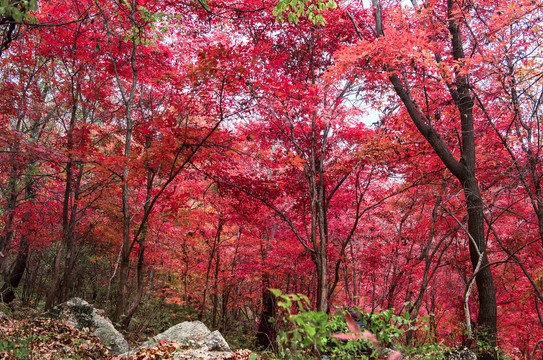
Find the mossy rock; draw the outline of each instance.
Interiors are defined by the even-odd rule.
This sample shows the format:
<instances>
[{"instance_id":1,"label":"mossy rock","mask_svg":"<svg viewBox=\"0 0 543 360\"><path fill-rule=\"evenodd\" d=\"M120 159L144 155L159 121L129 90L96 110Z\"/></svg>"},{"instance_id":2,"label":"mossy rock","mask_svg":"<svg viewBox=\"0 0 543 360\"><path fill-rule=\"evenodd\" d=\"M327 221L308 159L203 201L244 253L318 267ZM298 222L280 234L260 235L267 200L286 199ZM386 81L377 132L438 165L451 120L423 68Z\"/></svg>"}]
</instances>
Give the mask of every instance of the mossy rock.
<instances>
[{"instance_id":1,"label":"mossy rock","mask_svg":"<svg viewBox=\"0 0 543 360\"><path fill-rule=\"evenodd\" d=\"M43 317L62 321L66 323L70 324L79 329L87 328L94 329L95 325L93 320L95 308L83 300L78 298L74 298L69 301L56 306L43 314Z\"/></svg>"},{"instance_id":2,"label":"mossy rock","mask_svg":"<svg viewBox=\"0 0 543 360\"><path fill-rule=\"evenodd\" d=\"M42 315L43 317L50 318L69 324L78 329L90 329L106 346L110 347L110 354L120 354L129 351L129 345L122 335L116 330L110 320L98 313L99 311L85 301L79 298L74 298L66 302L58 305Z\"/></svg>"}]
</instances>

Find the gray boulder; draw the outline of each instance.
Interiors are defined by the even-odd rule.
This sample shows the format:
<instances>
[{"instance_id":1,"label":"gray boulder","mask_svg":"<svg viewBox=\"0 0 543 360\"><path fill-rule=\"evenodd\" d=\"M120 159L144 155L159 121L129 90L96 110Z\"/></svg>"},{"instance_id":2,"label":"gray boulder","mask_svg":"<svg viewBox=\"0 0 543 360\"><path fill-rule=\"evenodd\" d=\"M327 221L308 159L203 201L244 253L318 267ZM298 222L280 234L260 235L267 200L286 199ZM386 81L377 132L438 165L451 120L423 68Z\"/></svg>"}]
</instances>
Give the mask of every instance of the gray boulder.
<instances>
[{"instance_id":1,"label":"gray boulder","mask_svg":"<svg viewBox=\"0 0 543 360\"><path fill-rule=\"evenodd\" d=\"M185 321L170 328L164 332L157 335L148 341L142 344L139 348L151 348L164 341L177 343L183 347L188 347L197 349L201 349L209 351L230 352L231 350L228 344L219 331L215 331L211 332L206 326L206 325L199 321L193 321L191 322Z\"/></svg>"},{"instance_id":2,"label":"gray boulder","mask_svg":"<svg viewBox=\"0 0 543 360\"><path fill-rule=\"evenodd\" d=\"M120 354L129 351L130 347L125 339L114 327L111 321L106 317L104 310L96 309L87 302L79 298L74 298L66 302L56 306L42 316L62 321L79 329L88 328L92 330L94 335L96 335L104 344L110 348L110 354Z\"/></svg>"},{"instance_id":3,"label":"gray boulder","mask_svg":"<svg viewBox=\"0 0 543 360\"><path fill-rule=\"evenodd\" d=\"M205 345L209 348L210 351L215 351L230 352L231 350L228 344L222 335L218 330L214 330L216 331L211 332L204 340Z\"/></svg>"}]
</instances>

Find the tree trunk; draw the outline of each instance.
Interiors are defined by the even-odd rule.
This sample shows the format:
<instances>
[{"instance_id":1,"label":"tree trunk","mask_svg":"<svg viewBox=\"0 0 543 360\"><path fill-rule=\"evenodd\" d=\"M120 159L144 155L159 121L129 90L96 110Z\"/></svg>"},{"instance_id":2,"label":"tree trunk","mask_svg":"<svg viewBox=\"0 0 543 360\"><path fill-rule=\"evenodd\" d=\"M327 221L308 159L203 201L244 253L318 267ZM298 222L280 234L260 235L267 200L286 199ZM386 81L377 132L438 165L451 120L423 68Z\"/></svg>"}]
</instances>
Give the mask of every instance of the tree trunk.
<instances>
[{"instance_id":1,"label":"tree trunk","mask_svg":"<svg viewBox=\"0 0 543 360\"><path fill-rule=\"evenodd\" d=\"M476 330L478 338L493 349L496 347L497 325L497 314L496 297L493 279L487 255L485 238L483 206L480 192L475 178L471 177L465 183L464 190L468 212L468 227L469 233L473 240L469 243L470 258L474 269L480 260L479 257L482 256L482 260L480 266L480 270L476 276L476 281L478 292L479 311ZM491 350L491 353L482 354L484 359L493 359L495 356L495 350Z\"/></svg>"},{"instance_id":2,"label":"tree trunk","mask_svg":"<svg viewBox=\"0 0 543 360\"><path fill-rule=\"evenodd\" d=\"M78 164L77 174L75 177L73 196L73 200L70 209L69 232L71 241L67 241L66 248L63 271L63 277L61 281L62 286L59 290L59 297L61 302L67 301L74 288L73 280L73 271L76 259L75 257L76 249L76 242L77 238L76 233L76 226L78 221L79 203L81 191L81 183L83 175L83 164L79 161Z\"/></svg>"},{"instance_id":3,"label":"tree trunk","mask_svg":"<svg viewBox=\"0 0 543 360\"><path fill-rule=\"evenodd\" d=\"M121 251L121 255L119 267L119 274L118 287L115 294L115 308L112 321L119 323L125 311L126 307L127 285L129 276L130 258L129 246L123 243L123 247Z\"/></svg>"},{"instance_id":4,"label":"tree trunk","mask_svg":"<svg viewBox=\"0 0 543 360\"><path fill-rule=\"evenodd\" d=\"M0 258L2 261L2 265L0 265L0 273L3 273L4 268L3 268L6 264L5 260L6 256L6 250L11 242L14 234L13 230L13 226L15 210L17 205L17 182L18 176L13 164L10 168L10 176L8 180L9 195L4 209L4 213L8 214L4 228L0 237ZM10 160L14 163L14 159Z\"/></svg>"},{"instance_id":5,"label":"tree trunk","mask_svg":"<svg viewBox=\"0 0 543 360\"><path fill-rule=\"evenodd\" d=\"M316 307L317 311L328 312L328 262L327 245L328 239L326 219L327 215L325 199L323 172L323 166L322 162L324 155L317 156L317 149L315 120L313 119L311 138L310 167L305 171L308 178L311 207L311 242L313 245L313 250L312 259L316 267L317 287L317 292ZM323 149L326 142L326 136L321 145Z\"/></svg>"},{"instance_id":6,"label":"tree trunk","mask_svg":"<svg viewBox=\"0 0 543 360\"><path fill-rule=\"evenodd\" d=\"M327 267L327 254L323 254L322 252L318 256L317 276L317 311L324 312L329 312L328 295Z\"/></svg>"},{"instance_id":7,"label":"tree trunk","mask_svg":"<svg viewBox=\"0 0 543 360\"><path fill-rule=\"evenodd\" d=\"M0 235L0 275L4 277L4 284L8 283L9 274L7 274L8 270L7 253L14 237L14 221L15 211L17 207L18 197L17 183L21 176L17 167L18 162L17 157L20 151L20 145L19 141L16 137L10 147L11 152L9 172L7 198L3 213L7 215L4 226ZM15 129L16 133L20 132L21 120L19 120Z\"/></svg>"},{"instance_id":8,"label":"tree trunk","mask_svg":"<svg viewBox=\"0 0 543 360\"><path fill-rule=\"evenodd\" d=\"M144 259L145 247L140 247L138 254L138 260L136 268L136 279L137 283L136 288L136 293L135 297L133 301L126 311L125 316L121 319L121 324L123 328L128 329L132 318L140 304L142 299L145 286L144 279L145 266Z\"/></svg>"},{"instance_id":9,"label":"tree trunk","mask_svg":"<svg viewBox=\"0 0 543 360\"><path fill-rule=\"evenodd\" d=\"M122 172L121 179L122 215L122 241L120 253L118 287L115 296L115 308L112 321L119 322L126 308L126 291L130 270L130 255L132 248L130 241L130 233L131 217L132 213L130 207L130 188L129 184L130 166L129 161L131 154L132 137L134 128L133 119L133 108L138 82L137 52L138 44L136 41L132 41L129 63L131 77L130 86L124 86L119 73L117 60L114 56L112 51L113 43L109 20L108 16L100 9L102 14L104 23L108 32L108 43L110 50L109 54L114 73L114 78L117 83L120 96L124 105L126 123L123 154L125 159ZM138 11L135 0L131 0L127 5L130 10L129 16L132 27L137 27L136 12Z\"/></svg>"},{"instance_id":10,"label":"tree trunk","mask_svg":"<svg viewBox=\"0 0 543 360\"><path fill-rule=\"evenodd\" d=\"M127 285L130 271L130 255L131 251L130 240L130 227L131 221L130 198L130 190L128 180L130 172L130 166L126 162L122 174L121 197L122 195L122 217L123 221L122 232L122 245L120 262L119 279L117 291L115 298L115 303L116 307L113 317L113 322L119 322L125 310L126 306ZM133 127L131 113L131 101L127 106L126 126L124 155L126 159L130 159Z\"/></svg>"},{"instance_id":11,"label":"tree trunk","mask_svg":"<svg viewBox=\"0 0 543 360\"><path fill-rule=\"evenodd\" d=\"M327 214L326 197L324 179L324 163L323 165L324 154L321 155L317 169L318 179L317 187L318 191L317 195L318 215L318 222L320 245L317 256L319 260L320 265L317 269L318 283L317 289L318 293L317 302L317 311L329 313L329 303L328 268L328 227ZM324 151L324 147L327 141L325 134L322 146Z\"/></svg>"},{"instance_id":12,"label":"tree trunk","mask_svg":"<svg viewBox=\"0 0 543 360\"><path fill-rule=\"evenodd\" d=\"M223 225L224 225L224 221L221 219L219 219L218 227L217 229L215 238L213 240L213 244L210 249L209 260L207 266L206 274L206 278L204 288L200 311L198 316L198 320L202 321L205 311L207 292L209 286L210 274L214 257L219 243Z\"/></svg>"},{"instance_id":13,"label":"tree trunk","mask_svg":"<svg viewBox=\"0 0 543 360\"><path fill-rule=\"evenodd\" d=\"M224 287L222 294L221 315L221 322L219 330L224 333L226 329L227 331L228 317L228 306L230 298L230 293L231 289L228 285L228 287Z\"/></svg>"},{"instance_id":14,"label":"tree trunk","mask_svg":"<svg viewBox=\"0 0 543 360\"><path fill-rule=\"evenodd\" d=\"M45 308L49 309L53 306L56 299L62 300L59 295L62 293L60 286L62 271L66 269L66 254L73 248L75 221L75 213L77 209L77 205L74 196L74 172L73 168L75 164L72 153L74 146L74 140L73 135L75 128L77 116L78 101L78 95L74 95L73 100L74 102L72 106L71 116L67 131L67 145L66 149L67 153L68 161L66 165L66 176L63 203L62 216L62 236L59 249L55 257L51 285L48 292ZM79 82L76 84L77 90L75 94L79 94L80 87Z\"/></svg>"},{"instance_id":15,"label":"tree trunk","mask_svg":"<svg viewBox=\"0 0 543 360\"><path fill-rule=\"evenodd\" d=\"M1 301L7 304L11 302L15 299L15 295L14 291L19 285L24 273L26 268L29 251L29 247L23 236L19 245L19 249L16 257L6 278L6 280L0 290Z\"/></svg>"},{"instance_id":16,"label":"tree trunk","mask_svg":"<svg viewBox=\"0 0 543 360\"><path fill-rule=\"evenodd\" d=\"M262 313L257 331L256 344L262 348L274 351L276 350L276 339L277 333L275 328L275 324L270 322L270 319L276 318L277 307L275 298L269 289L270 284L268 274L263 279L262 304Z\"/></svg>"},{"instance_id":17,"label":"tree trunk","mask_svg":"<svg viewBox=\"0 0 543 360\"><path fill-rule=\"evenodd\" d=\"M153 287L154 282L155 270L152 268L151 267L148 277L147 286L147 290L145 294L144 301L144 303L148 303L150 299Z\"/></svg>"},{"instance_id":18,"label":"tree trunk","mask_svg":"<svg viewBox=\"0 0 543 360\"><path fill-rule=\"evenodd\" d=\"M34 284L38 283L38 271L27 271L24 280L23 290L22 301L25 305L32 303L31 302L32 295L36 295L37 291L33 285ZM38 259L33 265L32 262L32 254L29 253L29 256L27 260L27 266L31 263L34 269L40 269L40 267L42 256L33 256Z\"/></svg>"},{"instance_id":19,"label":"tree trunk","mask_svg":"<svg viewBox=\"0 0 543 360\"><path fill-rule=\"evenodd\" d=\"M26 241L28 234L21 234L18 252L9 272L0 291L1 300L7 303L13 301L15 297L14 290L18 287L23 276L27 265L29 253L29 246ZM34 201L36 194L32 181L26 178L25 194L28 201ZM24 214L22 220L24 224L28 221L28 214Z\"/></svg>"},{"instance_id":20,"label":"tree trunk","mask_svg":"<svg viewBox=\"0 0 543 360\"><path fill-rule=\"evenodd\" d=\"M218 293L219 295L218 282L220 266L220 252L217 252L216 260L214 277L213 294L212 298L213 298L212 321L212 328L215 329L217 328L217 315L219 304L219 298Z\"/></svg>"}]
</instances>

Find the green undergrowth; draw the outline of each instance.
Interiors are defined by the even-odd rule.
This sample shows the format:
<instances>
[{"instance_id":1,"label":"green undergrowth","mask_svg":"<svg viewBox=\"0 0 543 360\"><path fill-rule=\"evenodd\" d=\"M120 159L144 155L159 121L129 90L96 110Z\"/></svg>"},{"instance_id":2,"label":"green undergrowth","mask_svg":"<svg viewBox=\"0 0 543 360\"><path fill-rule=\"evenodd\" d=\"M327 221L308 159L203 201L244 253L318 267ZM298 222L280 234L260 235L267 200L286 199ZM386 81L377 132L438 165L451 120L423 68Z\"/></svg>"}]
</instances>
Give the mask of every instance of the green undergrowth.
<instances>
[{"instance_id":1,"label":"green undergrowth","mask_svg":"<svg viewBox=\"0 0 543 360\"><path fill-rule=\"evenodd\" d=\"M449 349L444 345L430 340L428 318L410 319L409 313L396 314L392 308L377 313L367 314L356 307L349 309L349 314L353 314L361 330L359 334L354 333L349 330L346 321L345 310L337 312L331 315L321 312L310 311L309 299L303 294L283 294L278 290L271 290L277 298L277 304L283 316L279 319L273 319L278 329L278 350L276 354L268 353L265 357L272 359L369 359L386 358L388 353L393 350L401 352L403 358L430 359L443 359L444 355ZM361 335L364 330L375 335L378 344L373 344ZM408 331L412 340L407 344ZM332 334L339 334L336 339Z\"/></svg>"}]
</instances>

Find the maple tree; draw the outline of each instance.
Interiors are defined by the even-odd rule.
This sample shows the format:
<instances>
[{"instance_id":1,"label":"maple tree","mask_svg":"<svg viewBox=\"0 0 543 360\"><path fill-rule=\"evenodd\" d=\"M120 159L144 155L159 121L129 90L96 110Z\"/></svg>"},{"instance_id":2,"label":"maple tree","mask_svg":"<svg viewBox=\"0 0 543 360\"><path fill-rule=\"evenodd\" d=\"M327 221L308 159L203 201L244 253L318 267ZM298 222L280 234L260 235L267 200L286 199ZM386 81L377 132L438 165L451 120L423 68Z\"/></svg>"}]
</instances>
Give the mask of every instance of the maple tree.
<instances>
[{"instance_id":1,"label":"maple tree","mask_svg":"<svg viewBox=\"0 0 543 360\"><path fill-rule=\"evenodd\" d=\"M491 97L484 100L479 95L490 84L487 71L496 72L496 66L485 66L485 55L500 53L504 49L499 42L506 40L508 49L519 37L510 33L509 26L523 18L530 22L530 13L539 9L538 5L532 3L519 14L512 16L510 12L517 4L489 4L482 2L466 4L453 1L442 2L436 1L423 2L407 9L373 0L375 16L374 36L366 37L359 33L361 41L358 45L346 50L343 55L344 62L365 70L363 65L359 66L359 61L366 62L371 69L363 75L390 82L403 105L401 116L409 118L443 163L459 181L464 191L468 221L467 227L469 249L478 292L479 306L477 325L480 330L479 336L493 348L496 344L497 326L497 303L493 277L488 258L483 197L479 183L483 172L477 167L476 154L480 151L476 139L486 128L484 120L495 121L494 116L486 107L485 100L490 104L501 97L494 92ZM502 75L514 79L513 69L510 65ZM465 318L470 333L469 313ZM521 42L519 51L528 50ZM495 20L489 25L487 15ZM399 32L411 36L398 37Z\"/></svg>"},{"instance_id":2,"label":"maple tree","mask_svg":"<svg viewBox=\"0 0 543 360\"><path fill-rule=\"evenodd\" d=\"M247 34L258 48L268 48L270 41L278 45L279 53L267 52L267 61L277 68L270 73L278 79L267 78L265 83L258 83L253 86L260 106L254 115L263 120L238 126L241 136L249 140L246 144L236 146L236 151L249 155L247 160L240 158L243 163L230 165L236 170L216 175L206 172L220 183L265 204L282 220L305 250L309 252L317 270L316 306L321 311L328 311L330 294L334 292L338 279L329 284L329 247L336 247L339 254L334 266L339 269L346 248L355 233L358 222L364 212L363 200L366 190L377 175L369 168L365 167L364 154L355 147L372 134L370 130L365 130L355 122L356 111L344 105L345 98L350 91L350 85L330 86L320 80L330 63L329 47L339 45L338 38L345 42L349 41L347 35L338 32L344 22L349 20L344 16L334 14L340 19L335 28L321 28L310 26L308 31L284 24L289 30L284 35L276 36L272 24L268 31L251 31ZM353 192L355 205L352 211L352 220L341 226L332 227L330 217L340 212L339 197L346 194L348 190ZM275 18L269 16L261 21L273 22ZM246 177L252 167L255 171L251 178ZM284 193L288 187L289 195ZM353 154L352 159L346 154Z\"/></svg>"}]
</instances>

